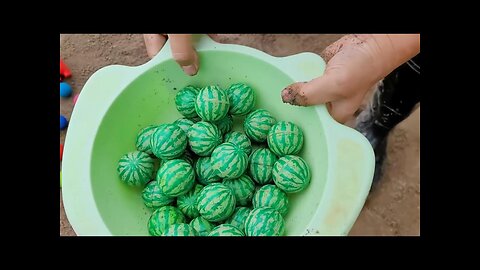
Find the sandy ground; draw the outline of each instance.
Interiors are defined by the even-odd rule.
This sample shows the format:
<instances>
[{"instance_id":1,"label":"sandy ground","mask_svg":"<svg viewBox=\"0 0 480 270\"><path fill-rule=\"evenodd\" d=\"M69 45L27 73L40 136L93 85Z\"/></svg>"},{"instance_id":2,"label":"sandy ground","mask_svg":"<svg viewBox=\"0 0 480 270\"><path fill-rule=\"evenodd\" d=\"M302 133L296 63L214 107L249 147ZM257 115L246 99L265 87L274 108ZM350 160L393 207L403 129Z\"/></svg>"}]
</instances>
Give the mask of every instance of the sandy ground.
<instances>
[{"instance_id":1,"label":"sandy ground","mask_svg":"<svg viewBox=\"0 0 480 270\"><path fill-rule=\"evenodd\" d=\"M420 107L412 115L396 127L391 133L388 139L387 158L384 168L385 172L377 187L371 192L361 213L349 235L370 235L383 236L420 235ZM72 85L75 94L79 92L88 78L98 69L108 65L117 64L134 66L142 64L149 60L144 45L142 35L135 34L97 35L61 35L60 40L61 57L67 64L74 75L67 82ZM214 38L217 42L240 44L256 48L274 56L285 56L306 51L319 53L329 44L338 39L341 35L332 34L322 35L269 35L238 35L221 35ZM63 206L62 200L60 197L60 236L74 236L75 234L66 217ZM70 120L73 103L72 98L60 100L60 112ZM65 131L60 131L60 143L64 143Z\"/></svg>"}]
</instances>

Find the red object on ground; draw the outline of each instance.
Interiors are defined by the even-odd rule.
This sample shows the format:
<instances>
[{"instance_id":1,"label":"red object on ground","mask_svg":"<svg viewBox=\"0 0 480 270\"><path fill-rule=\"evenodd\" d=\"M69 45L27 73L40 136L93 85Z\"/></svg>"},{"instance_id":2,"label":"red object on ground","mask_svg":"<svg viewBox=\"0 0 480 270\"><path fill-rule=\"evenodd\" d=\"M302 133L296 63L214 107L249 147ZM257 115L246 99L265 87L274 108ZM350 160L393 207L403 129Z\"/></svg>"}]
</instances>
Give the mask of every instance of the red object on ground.
<instances>
[{"instance_id":1,"label":"red object on ground","mask_svg":"<svg viewBox=\"0 0 480 270\"><path fill-rule=\"evenodd\" d=\"M62 161L63 153L63 148L64 148L63 144L60 144L60 161Z\"/></svg>"},{"instance_id":2,"label":"red object on ground","mask_svg":"<svg viewBox=\"0 0 480 270\"><path fill-rule=\"evenodd\" d=\"M79 94L76 94L73 99L73 104L75 105L77 101Z\"/></svg>"},{"instance_id":3,"label":"red object on ground","mask_svg":"<svg viewBox=\"0 0 480 270\"><path fill-rule=\"evenodd\" d=\"M60 81L61 81L65 78L71 77L71 72L67 66L63 61L64 60L60 59Z\"/></svg>"}]
</instances>

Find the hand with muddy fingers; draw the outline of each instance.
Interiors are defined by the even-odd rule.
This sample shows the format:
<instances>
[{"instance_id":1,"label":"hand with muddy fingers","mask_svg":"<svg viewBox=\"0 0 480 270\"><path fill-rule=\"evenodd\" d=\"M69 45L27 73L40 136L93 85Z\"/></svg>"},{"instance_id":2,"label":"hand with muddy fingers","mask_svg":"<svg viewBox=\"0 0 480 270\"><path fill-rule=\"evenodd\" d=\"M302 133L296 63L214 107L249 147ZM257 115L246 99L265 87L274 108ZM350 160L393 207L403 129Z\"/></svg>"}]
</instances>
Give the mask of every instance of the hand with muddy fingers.
<instances>
[{"instance_id":1,"label":"hand with muddy fingers","mask_svg":"<svg viewBox=\"0 0 480 270\"><path fill-rule=\"evenodd\" d=\"M161 34L144 34L144 39L147 51L148 56L152 58L159 52L166 42L167 38L170 39L170 45L172 52L172 56L181 67L185 73L191 76L196 75L198 71L199 67L199 63L197 54L193 46L192 41L192 36L189 34L171 34L167 35Z\"/></svg>"},{"instance_id":2,"label":"hand with muddy fingers","mask_svg":"<svg viewBox=\"0 0 480 270\"><path fill-rule=\"evenodd\" d=\"M377 83L396 68L416 55L420 52L420 34L367 34L357 35L351 34L343 37L326 48L321 55L327 63L324 75L307 82L298 82L291 85L282 90L281 94L283 102L301 106L307 106L321 104L326 104L329 111L333 118L340 123L344 123L352 117L360 106L367 93Z\"/></svg>"}]
</instances>

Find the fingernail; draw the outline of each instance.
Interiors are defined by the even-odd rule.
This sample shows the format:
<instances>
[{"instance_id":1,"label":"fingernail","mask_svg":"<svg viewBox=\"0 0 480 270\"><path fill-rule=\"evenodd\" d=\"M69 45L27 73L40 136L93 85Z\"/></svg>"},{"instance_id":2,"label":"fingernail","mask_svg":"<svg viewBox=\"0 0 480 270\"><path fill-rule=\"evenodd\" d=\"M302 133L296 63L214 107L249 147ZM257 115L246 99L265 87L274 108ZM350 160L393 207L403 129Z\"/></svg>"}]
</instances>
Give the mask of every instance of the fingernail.
<instances>
[{"instance_id":1,"label":"fingernail","mask_svg":"<svg viewBox=\"0 0 480 270\"><path fill-rule=\"evenodd\" d=\"M182 68L186 74L187 74L191 76L195 75L197 72L197 67L193 64L188 66L183 66Z\"/></svg>"}]
</instances>

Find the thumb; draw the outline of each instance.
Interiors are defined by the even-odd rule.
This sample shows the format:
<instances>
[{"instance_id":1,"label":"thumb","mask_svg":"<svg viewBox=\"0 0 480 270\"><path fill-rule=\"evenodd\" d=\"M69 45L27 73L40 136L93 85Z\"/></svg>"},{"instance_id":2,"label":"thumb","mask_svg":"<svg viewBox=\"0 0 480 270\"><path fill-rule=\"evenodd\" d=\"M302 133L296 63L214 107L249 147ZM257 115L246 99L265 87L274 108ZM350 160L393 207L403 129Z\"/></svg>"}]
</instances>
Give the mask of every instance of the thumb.
<instances>
[{"instance_id":1,"label":"thumb","mask_svg":"<svg viewBox=\"0 0 480 270\"><path fill-rule=\"evenodd\" d=\"M327 70L324 75L316 78L308 82L298 82L290 85L283 89L281 94L283 102L299 106L307 106L326 103L338 100L344 97L341 93L344 92L337 90L344 85L342 77L345 77L341 71L334 72L330 72Z\"/></svg>"}]
</instances>

